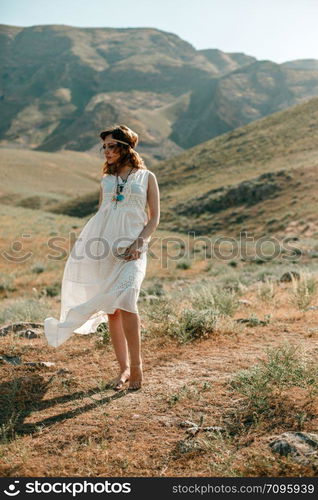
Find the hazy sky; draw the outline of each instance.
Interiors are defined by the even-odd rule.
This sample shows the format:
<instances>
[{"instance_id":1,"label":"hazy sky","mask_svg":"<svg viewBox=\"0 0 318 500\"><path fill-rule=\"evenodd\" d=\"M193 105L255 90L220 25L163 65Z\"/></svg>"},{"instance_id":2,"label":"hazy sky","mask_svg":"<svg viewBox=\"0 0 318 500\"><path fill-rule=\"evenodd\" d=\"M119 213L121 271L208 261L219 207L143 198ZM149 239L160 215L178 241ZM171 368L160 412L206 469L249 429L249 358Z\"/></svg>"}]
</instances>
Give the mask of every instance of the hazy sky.
<instances>
[{"instance_id":1,"label":"hazy sky","mask_svg":"<svg viewBox=\"0 0 318 500\"><path fill-rule=\"evenodd\" d=\"M192 44L196 49L217 48L226 52L242 52L260 59L268 59L279 63L295 59L318 58L318 0L119 0L0 0L0 23L18 26L28 26L44 24L62 24L83 27L152 27L174 33Z\"/></svg>"}]
</instances>

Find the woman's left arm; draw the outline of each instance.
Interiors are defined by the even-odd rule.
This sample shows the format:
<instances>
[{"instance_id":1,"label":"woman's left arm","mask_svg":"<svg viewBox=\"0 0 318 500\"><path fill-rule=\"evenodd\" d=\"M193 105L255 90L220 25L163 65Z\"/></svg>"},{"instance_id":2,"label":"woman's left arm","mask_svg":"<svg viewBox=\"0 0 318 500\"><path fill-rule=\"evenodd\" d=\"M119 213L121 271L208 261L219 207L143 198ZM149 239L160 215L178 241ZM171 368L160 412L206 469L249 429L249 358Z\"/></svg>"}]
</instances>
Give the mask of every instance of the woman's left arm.
<instances>
[{"instance_id":1,"label":"woman's left arm","mask_svg":"<svg viewBox=\"0 0 318 500\"><path fill-rule=\"evenodd\" d=\"M127 250L128 255L126 260L130 260L140 257L140 249L143 245L144 239L148 239L158 226L160 218L160 196L159 189L156 177L154 173L149 170L148 179L147 200L149 212L149 218L147 223L135 241Z\"/></svg>"}]
</instances>

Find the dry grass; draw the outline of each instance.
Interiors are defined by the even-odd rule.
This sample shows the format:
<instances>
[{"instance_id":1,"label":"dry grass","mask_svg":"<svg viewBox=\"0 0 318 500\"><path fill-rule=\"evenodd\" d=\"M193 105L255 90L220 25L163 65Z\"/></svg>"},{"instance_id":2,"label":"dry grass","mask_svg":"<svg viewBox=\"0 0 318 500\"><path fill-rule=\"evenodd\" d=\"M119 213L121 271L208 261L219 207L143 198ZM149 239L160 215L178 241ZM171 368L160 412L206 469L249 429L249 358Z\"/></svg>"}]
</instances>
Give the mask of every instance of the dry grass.
<instances>
[{"instance_id":1,"label":"dry grass","mask_svg":"<svg viewBox=\"0 0 318 500\"><path fill-rule=\"evenodd\" d=\"M141 309L145 371L145 381L142 391L130 394L123 391L119 394L105 389L105 384L117 371L114 353L109 343L100 342L98 333L87 337L76 335L57 350L47 346L43 338L29 340L18 338L14 333L2 338L2 354L21 356L23 361L52 361L56 363L52 368L2 364L1 392L4 396L6 404L2 406L2 424L1 471L6 476L201 476L311 476L315 474L314 468L297 465L287 457L274 456L267 444L272 436L287 430L315 431L318 423L317 397L295 383L281 388L280 399L275 391L269 395L269 413L261 413L261 418L253 419L253 409L239 392L234 392L230 382L241 373L262 362L266 365L268 347L277 351L285 342L291 346L301 345L311 360L317 362L318 350L318 329L313 328L316 314L314 310L303 312L287 304L285 297L293 287L291 283L278 285L275 294L277 300L269 323L247 325L234 321L240 317L254 316L263 319L267 313L266 303L253 286L247 288L241 299L250 302L242 302L233 316L224 315L218 320L212 335L181 344L166 334L165 322L171 311L142 300ZM222 433L206 433L201 431L192 439L179 424L185 419L208 426L220 426L226 430ZM183 292L175 293L172 289L161 296L161 307L168 296L177 303ZM151 290L162 291L158 285Z\"/></svg>"}]
</instances>

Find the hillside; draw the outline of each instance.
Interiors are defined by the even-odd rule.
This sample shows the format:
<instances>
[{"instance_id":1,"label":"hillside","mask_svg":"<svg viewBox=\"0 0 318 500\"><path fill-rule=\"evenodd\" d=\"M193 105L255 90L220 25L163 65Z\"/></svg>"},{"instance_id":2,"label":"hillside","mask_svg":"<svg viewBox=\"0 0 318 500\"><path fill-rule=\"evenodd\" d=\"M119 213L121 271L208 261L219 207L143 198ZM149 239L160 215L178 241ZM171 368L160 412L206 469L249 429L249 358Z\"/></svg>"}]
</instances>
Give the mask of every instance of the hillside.
<instances>
[{"instance_id":1,"label":"hillside","mask_svg":"<svg viewBox=\"0 0 318 500\"><path fill-rule=\"evenodd\" d=\"M25 28L0 25L0 63L1 67L0 94L0 146L5 147L19 147L50 152L62 150L86 151L95 155L100 131L112 123L126 123L140 134L140 151L151 166L157 161L166 160L195 145L269 114L289 107L318 94L318 71L314 60L296 61L280 65L267 61L256 61L254 57L239 53L225 53L216 49L198 50L175 34L152 28L79 28L62 25L33 26Z\"/></svg>"},{"instance_id":2,"label":"hillside","mask_svg":"<svg viewBox=\"0 0 318 500\"><path fill-rule=\"evenodd\" d=\"M97 158L87 153L71 151L64 151L52 153L28 150L0 148L0 160L2 167L0 171L0 203L10 205L44 209L65 201L91 193L95 194L96 204L98 201L99 185L103 163L103 157Z\"/></svg>"},{"instance_id":3,"label":"hillside","mask_svg":"<svg viewBox=\"0 0 318 500\"><path fill-rule=\"evenodd\" d=\"M318 133L318 98L314 98L306 102L254 122L192 148L166 162L161 162L153 168L159 179L162 191L162 214L161 225L174 231L188 231L194 228L200 234L208 234L223 231L235 234L244 228L255 231L268 232L284 231L295 221L304 219L316 221L317 201Z\"/></svg>"}]
</instances>

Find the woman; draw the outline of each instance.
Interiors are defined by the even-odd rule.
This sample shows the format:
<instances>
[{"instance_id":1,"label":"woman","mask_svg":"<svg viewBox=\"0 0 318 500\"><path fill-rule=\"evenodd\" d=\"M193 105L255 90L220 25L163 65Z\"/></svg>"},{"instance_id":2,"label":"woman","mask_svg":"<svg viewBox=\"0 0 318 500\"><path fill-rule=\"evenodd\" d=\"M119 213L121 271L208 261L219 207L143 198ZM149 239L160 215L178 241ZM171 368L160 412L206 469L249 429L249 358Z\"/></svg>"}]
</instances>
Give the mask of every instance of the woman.
<instances>
[{"instance_id":1,"label":"woman","mask_svg":"<svg viewBox=\"0 0 318 500\"><path fill-rule=\"evenodd\" d=\"M94 332L100 323L108 320L111 339L120 368L118 376L112 381L111 386L116 390L120 390L129 379L129 390L136 390L141 388L143 378L140 339L140 321L137 305L141 284L145 275L147 260L146 250L152 234L159 224L160 211L159 192L156 176L146 168L142 159L134 149L138 141L138 135L125 125L116 125L100 134L106 159L101 180L99 206L96 214L88 221L74 245L65 266L61 292L61 313L59 322L52 317L44 319L45 334L49 344L58 347L74 333L86 334ZM97 254L92 251L95 243Z\"/></svg>"}]
</instances>

